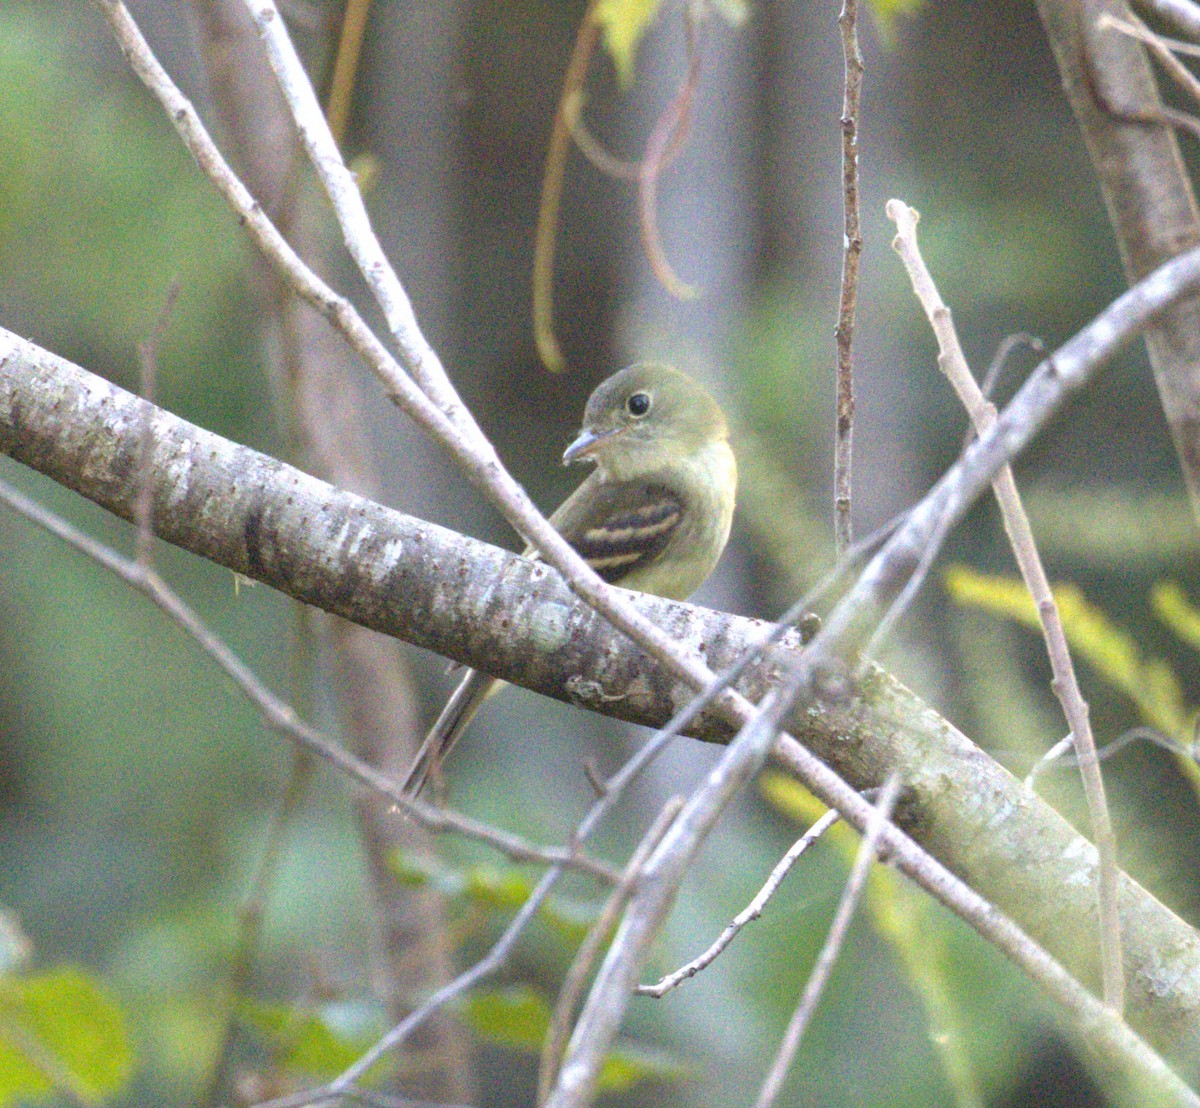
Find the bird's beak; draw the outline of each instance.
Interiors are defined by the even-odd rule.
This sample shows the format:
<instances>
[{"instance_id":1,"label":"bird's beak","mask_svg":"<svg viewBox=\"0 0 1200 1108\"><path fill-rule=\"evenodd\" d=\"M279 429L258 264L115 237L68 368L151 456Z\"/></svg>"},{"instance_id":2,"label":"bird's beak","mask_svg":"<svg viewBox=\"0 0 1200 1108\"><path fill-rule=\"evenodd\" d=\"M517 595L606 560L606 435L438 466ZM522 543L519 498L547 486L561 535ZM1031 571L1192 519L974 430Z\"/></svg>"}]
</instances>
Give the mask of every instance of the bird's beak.
<instances>
[{"instance_id":1,"label":"bird's beak","mask_svg":"<svg viewBox=\"0 0 1200 1108\"><path fill-rule=\"evenodd\" d=\"M563 455L563 464L568 465L574 462L585 459L592 454L594 450L599 443L608 439L620 431L620 426L598 430L584 428L566 450Z\"/></svg>"}]
</instances>

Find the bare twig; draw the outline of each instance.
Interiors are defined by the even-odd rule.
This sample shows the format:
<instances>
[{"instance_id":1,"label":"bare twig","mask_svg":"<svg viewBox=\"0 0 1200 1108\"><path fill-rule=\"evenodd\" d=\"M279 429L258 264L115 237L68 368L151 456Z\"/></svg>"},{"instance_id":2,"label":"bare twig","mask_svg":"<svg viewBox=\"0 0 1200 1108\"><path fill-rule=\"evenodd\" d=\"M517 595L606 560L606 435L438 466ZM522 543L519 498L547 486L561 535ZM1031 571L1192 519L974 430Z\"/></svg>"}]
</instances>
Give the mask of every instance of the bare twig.
<instances>
[{"instance_id":1,"label":"bare twig","mask_svg":"<svg viewBox=\"0 0 1200 1108\"><path fill-rule=\"evenodd\" d=\"M853 865L825 942L817 958L771 1068L756 1100L756 1108L767 1108L774 1103L841 950L876 853L883 827L889 820L900 790L900 776L894 771L884 785L876 805L876 815L867 829Z\"/></svg>"},{"instance_id":2,"label":"bare twig","mask_svg":"<svg viewBox=\"0 0 1200 1108\"><path fill-rule=\"evenodd\" d=\"M571 1018L588 976L640 879L643 865L683 806L683 798L674 795L660 810L654 822L631 856L617 885L579 948L563 981L542 1050L539 1072L537 1104L544 1104L556 1078L569 1031Z\"/></svg>"},{"instance_id":3,"label":"bare twig","mask_svg":"<svg viewBox=\"0 0 1200 1108\"><path fill-rule=\"evenodd\" d=\"M1007 335L994 353L979 387L982 394L985 398L994 402L996 388L1013 352L1019 347L1024 346L1041 358L1045 352L1044 342L1037 336L1024 332ZM969 423L965 433L962 447L964 451L975 436L975 427Z\"/></svg>"},{"instance_id":4,"label":"bare twig","mask_svg":"<svg viewBox=\"0 0 1200 1108\"><path fill-rule=\"evenodd\" d=\"M1139 6L1151 11L1169 21L1179 30L1200 42L1200 5L1190 0L1138 0Z\"/></svg>"},{"instance_id":5,"label":"bare twig","mask_svg":"<svg viewBox=\"0 0 1200 1108\"><path fill-rule=\"evenodd\" d=\"M244 0L266 48L268 60L297 125L299 137L331 201L344 234L345 244L384 314L388 328L399 347L405 367L465 438L488 454L491 448L483 446L484 436L457 395L437 355L421 333L410 301L375 235L358 185L345 163L304 68L289 39L283 19L272 0ZM102 0L107 8L112 0Z\"/></svg>"},{"instance_id":6,"label":"bare twig","mask_svg":"<svg viewBox=\"0 0 1200 1108\"><path fill-rule=\"evenodd\" d=\"M842 171L844 222L843 259L838 321L835 331L837 354L836 420L834 476L834 516L836 549L839 560L846 555L852 540L852 457L854 402L853 375L853 339L858 291L858 277L862 243L859 208L858 147L858 115L863 73L863 66L857 35L857 0L844 0L839 17L844 64L844 93L840 124L842 136Z\"/></svg>"},{"instance_id":7,"label":"bare twig","mask_svg":"<svg viewBox=\"0 0 1200 1108\"><path fill-rule=\"evenodd\" d=\"M248 666L235 655L158 576L154 570L125 558L0 480L0 500L32 522L72 546L145 595L188 634L218 664L257 708L268 725L324 759L356 782L434 832L455 831L485 843L515 860L572 868L611 884L619 877L609 866L569 849L543 848L451 810L434 808L408 796L398 784L332 742L297 717L293 709L267 689Z\"/></svg>"},{"instance_id":8,"label":"bare twig","mask_svg":"<svg viewBox=\"0 0 1200 1108\"><path fill-rule=\"evenodd\" d=\"M677 889L705 837L727 804L761 767L774 744L779 727L789 708L773 689L763 700L758 714L744 726L710 770L701 786L693 793L643 867L641 879L580 1014L555 1087L546 1102L548 1108L572 1108L591 1103L602 1062L634 990L644 956L672 907Z\"/></svg>"},{"instance_id":9,"label":"bare twig","mask_svg":"<svg viewBox=\"0 0 1200 1108\"><path fill-rule=\"evenodd\" d=\"M1023 578L1037 607L1053 673L1052 686L1060 701L1077 750L1091 824L1099 856L1098 907L1103 984L1106 1003L1119 1013L1124 1005L1124 975L1121 940L1116 843L1090 725L1088 707L1079 688L1060 615L1010 466L1004 465L992 483L1009 540ZM936 336L939 348L939 364L968 412L978 434L982 434L996 423L996 408L985 399L966 362L952 319L918 248L916 231L919 214L896 199L888 202L887 215L898 229L893 245L904 264Z\"/></svg>"},{"instance_id":10,"label":"bare twig","mask_svg":"<svg viewBox=\"0 0 1200 1108\"><path fill-rule=\"evenodd\" d=\"M1130 11L1127 21L1118 19L1104 11L1097 21L1098 28L1115 30L1140 42L1157 58L1169 76L1194 100L1200 102L1200 81L1175 56L1168 43L1152 31Z\"/></svg>"},{"instance_id":11,"label":"bare twig","mask_svg":"<svg viewBox=\"0 0 1200 1108\"><path fill-rule=\"evenodd\" d=\"M765 884L747 906L731 922L711 945L700 955L652 985L637 985L637 994L661 998L684 981L702 971L718 957L747 924L759 918L769 901L801 855L824 835L839 818L837 811L830 810L814 823L792 846L774 868Z\"/></svg>"},{"instance_id":12,"label":"bare twig","mask_svg":"<svg viewBox=\"0 0 1200 1108\"><path fill-rule=\"evenodd\" d=\"M1194 732L1192 742L1185 743L1151 726L1140 726L1129 729L1096 750L1097 761L1106 761L1134 742L1146 742L1164 749L1178 758L1188 760L1200 766L1200 736ZM1079 756L1071 753L1072 747L1071 737L1067 736L1053 747L1034 764L1024 780L1025 788L1032 791L1037 778L1051 768L1074 767L1080 764Z\"/></svg>"},{"instance_id":13,"label":"bare twig","mask_svg":"<svg viewBox=\"0 0 1200 1108\"><path fill-rule=\"evenodd\" d=\"M909 577L881 617L862 651L862 658L856 676L860 676L869 659L876 656L893 629L913 602L926 581L954 523L948 512L939 520Z\"/></svg>"},{"instance_id":14,"label":"bare twig","mask_svg":"<svg viewBox=\"0 0 1200 1108\"><path fill-rule=\"evenodd\" d=\"M829 613L809 652L810 663L829 658L853 643L862 633L862 626L873 611L887 608L888 599L901 588L933 535L947 520L958 521L1008 460L1020 453L1067 397L1084 386L1098 369L1124 344L1148 327L1157 314L1200 285L1200 248L1194 248L1170 260L1131 287L1088 324L1038 365L990 429L983 433L919 503L909 510L891 537L868 564L856 584Z\"/></svg>"}]
</instances>

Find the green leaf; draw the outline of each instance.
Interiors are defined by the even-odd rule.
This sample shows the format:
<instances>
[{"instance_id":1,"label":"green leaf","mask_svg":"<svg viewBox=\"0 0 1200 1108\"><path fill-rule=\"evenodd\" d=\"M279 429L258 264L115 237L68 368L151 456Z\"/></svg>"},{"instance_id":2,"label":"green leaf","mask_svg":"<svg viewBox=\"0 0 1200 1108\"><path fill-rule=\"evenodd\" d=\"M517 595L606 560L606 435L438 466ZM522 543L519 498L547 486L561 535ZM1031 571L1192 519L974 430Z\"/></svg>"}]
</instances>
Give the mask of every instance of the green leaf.
<instances>
[{"instance_id":1,"label":"green leaf","mask_svg":"<svg viewBox=\"0 0 1200 1108\"><path fill-rule=\"evenodd\" d=\"M477 990L461 1006L461 1014L464 1021L477 1035L493 1043L530 1052L538 1052L548 1029L551 1013L547 1001L529 987L522 984L497 990Z\"/></svg>"},{"instance_id":2,"label":"green leaf","mask_svg":"<svg viewBox=\"0 0 1200 1108\"><path fill-rule=\"evenodd\" d=\"M769 770L761 776L759 784L760 793L774 807L797 823L810 824L815 822L825 814L827 807L795 779Z\"/></svg>"},{"instance_id":3,"label":"green leaf","mask_svg":"<svg viewBox=\"0 0 1200 1108\"><path fill-rule=\"evenodd\" d=\"M85 1104L97 1103L118 1093L128 1081L132 1067L132 1051L121 1007L109 997L93 976L75 967L63 967L48 972L0 980L0 1106L62 1090Z\"/></svg>"},{"instance_id":4,"label":"green leaf","mask_svg":"<svg viewBox=\"0 0 1200 1108\"><path fill-rule=\"evenodd\" d=\"M1200 611L1188 601L1186 594L1178 583L1164 581L1155 585L1151 594L1151 603L1156 615L1180 640L1196 649L1200 649Z\"/></svg>"},{"instance_id":5,"label":"green leaf","mask_svg":"<svg viewBox=\"0 0 1200 1108\"><path fill-rule=\"evenodd\" d=\"M377 1011L357 1005L333 1004L312 1008L269 1003L243 998L239 1003L238 1013L243 1024L269 1046L277 1065L287 1070L322 1080L330 1080L342 1072L361 1056L384 1032L384 1024Z\"/></svg>"},{"instance_id":6,"label":"green leaf","mask_svg":"<svg viewBox=\"0 0 1200 1108\"><path fill-rule=\"evenodd\" d=\"M669 1082L684 1080L694 1075L694 1070L664 1052L647 1048L625 1041L617 1044L602 1063L598 1084L601 1091L614 1092L624 1091L639 1083L650 1080Z\"/></svg>"},{"instance_id":7,"label":"green leaf","mask_svg":"<svg viewBox=\"0 0 1200 1108\"><path fill-rule=\"evenodd\" d=\"M465 889L466 895L487 907L496 908L517 909L528 899L533 890L533 883L527 876L514 869L499 869L487 866L477 866L467 872Z\"/></svg>"},{"instance_id":8,"label":"green leaf","mask_svg":"<svg viewBox=\"0 0 1200 1108\"><path fill-rule=\"evenodd\" d=\"M619 84L622 89L628 89L633 83L637 49L648 27L661 5L662 0L599 0L595 14L596 21L601 25L605 42L616 69Z\"/></svg>"},{"instance_id":9,"label":"green leaf","mask_svg":"<svg viewBox=\"0 0 1200 1108\"><path fill-rule=\"evenodd\" d=\"M518 985L502 989L476 991L460 1007L460 1014L466 1024L480 1037L496 1044L534 1054L539 1053L549 1027L551 1011L547 1001L527 985ZM645 1080L678 1081L691 1073L682 1063L662 1052L642 1047L626 1041L618 1043L603 1062L599 1079L599 1087L605 1091L623 1091Z\"/></svg>"},{"instance_id":10,"label":"green leaf","mask_svg":"<svg viewBox=\"0 0 1200 1108\"><path fill-rule=\"evenodd\" d=\"M399 881L411 887L429 887L449 898L469 901L492 910L516 910L530 897L535 882L520 869L478 866L465 870L456 869L428 856L415 852L396 850L389 857L389 869ZM597 908L552 895L541 906L537 915L564 939L573 943L581 942L597 916Z\"/></svg>"},{"instance_id":11,"label":"green leaf","mask_svg":"<svg viewBox=\"0 0 1200 1108\"><path fill-rule=\"evenodd\" d=\"M1134 636L1114 625L1102 611L1090 603L1077 586L1060 584L1052 589L1068 642L1074 652L1088 661L1100 676L1131 699L1146 722L1170 735L1181 736L1187 728L1188 714L1179 680L1164 660L1144 658ZM981 574L960 565L949 568L943 577L947 591L957 604L978 608L1036 629L1040 627L1035 606L1023 582L1015 578ZM1165 611L1160 601L1159 615Z\"/></svg>"}]
</instances>

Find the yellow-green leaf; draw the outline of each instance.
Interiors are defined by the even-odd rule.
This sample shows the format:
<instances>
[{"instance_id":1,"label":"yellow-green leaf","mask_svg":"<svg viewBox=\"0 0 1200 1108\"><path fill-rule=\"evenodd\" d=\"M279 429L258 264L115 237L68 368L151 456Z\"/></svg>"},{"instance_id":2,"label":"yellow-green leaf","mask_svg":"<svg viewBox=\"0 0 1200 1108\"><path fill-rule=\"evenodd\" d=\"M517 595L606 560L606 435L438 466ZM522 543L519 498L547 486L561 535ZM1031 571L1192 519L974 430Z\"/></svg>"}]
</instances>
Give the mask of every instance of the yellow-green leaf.
<instances>
[{"instance_id":1,"label":"yellow-green leaf","mask_svg":"<svg viewBox=\"0 0 1200 1108\"><path fill-rule=\"evenodd\" d=\"M550 1008L546 1001L529 986L520 985L496 990L479 990L472 994L462 1006L462 1016L469 1027L482 1037L494 1043L529 1052L538 1052L549 1026Z\"/></svg>"},{"instance_id":2,"label":"yellow-green leaf","mask_svg":"<svg viewBox=\"0 0 1200 1108\"><path fill-rule=\"evenodd\" d=\"M599 1089L606 1092L617 1092L624 1091L646 1080L677 1081L693 1076L692 1069L663 1052L646 1048L627 1041L619 1041L602 1063L598 1081Z\"/></svg>"},{"instance_id":3,"label":"yellow-green leaf","mask_svg":"<svg viewBox=\"0 0 1200 1108\"><path fill-rule=\"evenodd\" d=\"M1200 611L1189 602L1181 586L1174 582L1159 582L1151 591L1151 604L1158 618L1182 641L1196 649L1200 649Z\"/></svg>"},{"instance_id":4,"label":"yellow-green leaf","mask_svg":"<svg viewBox=\"0 0 1200 1108\"><path fill-rule=\"evenodd\" d=\"M605 43L615 66L619 84L624 89L629 88L633 81L637 49L648 27L661 5L662 0L599 0L594 16L602 29Z\"/></svg>"},{"instance_id":5,"label":"yellow-green leaf","mask_svg":"<svg viewBox=\"0 0 1200 1108\"><path fill-rule=\"evenodd\" d=\"M320 1080L329 1080L346 1069L375 1042L385 1029L383 1020L375 1009L345 1004L323 1005L317 1008L268 1003L245 998L239 1001L238 1013L243 1025L265 1043L272 1052L276 1063L284 1069ZM367 1077L376 1076L386 1063L380 1063Z\"/></svg>"},{"instance_id":6,"label":"yellow-green leaf","mask_svg":"<svg viewBox=\"0 0 1200 1108\"><path fill-rule=\"evenodd\" d=\"M430 888L453 900L467 901L492 911L518 909L533 892L534 882L524 871L514 867L478 866L463 870L415 851L395 850L389 856L389 867L394 876L407 886ZM538 916L568 941L575 943L581 942L597 916L597 908L551 895L540 906Z\"/></svg>"},{"instance_id":7,"label":"yellow-green leaf","mask_svg":"<svg viewBox=\"0 0 1200 1108\"><path fill-rule=\"evenodd\" d=\"M1102 611L1088 602L1079 588L1068 585L1052 589L1070 647L1105 679L1131 699L1147 723L1170 735L1178 736L1186 729L1188 715L1180 685L1169 665L1158 659L1144 659L1136 641L1126 632L1115 626ZM1034 604L1023 583L1017 579L981 574L960 565L947 570L944 580L948 592L957 603L982 609L1037 629L1039 624ZM1169 590L1166 602L1156 602L1156 611L1169 622L1171 612L1181 627L1184 617L1178 602L1172 608Z\"/></svg>"},{"instance_id":8,"label":"yellow-green leaf","mask_svg":"<svg viewBox=\"0 0 1200 1108\"><path fill-rule=\"evenodd\" d=\"M0 980L0 1106L63 1090L85 1104L96 1104L115 1095L124 1087L132 1071L133 1057L123 1011L94 977L78 967L65 967L46 972Z\"/></svg>"}]
</instances>

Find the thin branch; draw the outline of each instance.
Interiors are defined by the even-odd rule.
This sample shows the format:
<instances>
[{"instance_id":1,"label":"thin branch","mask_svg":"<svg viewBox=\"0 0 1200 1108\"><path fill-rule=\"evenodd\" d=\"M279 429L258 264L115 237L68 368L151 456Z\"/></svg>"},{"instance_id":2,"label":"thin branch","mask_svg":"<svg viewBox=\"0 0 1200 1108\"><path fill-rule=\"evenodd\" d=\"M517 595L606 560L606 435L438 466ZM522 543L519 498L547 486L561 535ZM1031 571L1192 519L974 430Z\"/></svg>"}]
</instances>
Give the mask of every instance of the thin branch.
<instances>
[{"instance_id":1,"label":"thin branch","mask_svg":"<svg viewBox=\"0 0 1200 1108\"><path fill-rule=\"evenodd\" d=\"M389 330L397 344L406 369L476 450L491 453L479 428L457 395L438 356L422 335L410 300L375 235L359 187L343 159L306 72L288 37L285 23L272 0L245 0L246 7L258 30L280 88L296 122L299 138L328 195L343 231L345 244L383 313ZM100 0L108 8L114 0Z\"/></svg>"},{"instance_id":2,"label":"thin branch","mask_svg":"<svg viewBox=\"0 0 1200 1108\"><path fill-rule=\"evenodd\" d=\"M1151 726L1140 726L1129 729L1096 750L1097 761L1105 761L1135 742L1146 742L1169 752L1179 759L1186 759L1200 767L1200 734L1194 733L1191 743L1185 743ZM1057 743L1032 766L1024 781L1025 788L1032 793L1037 778L1051 768L1079 766L1079 756L1071 753L1072 744L1070 735Z\"/></svg>"},{"instance_id":3,"label":"thin branch","mask_svg":"<svg viewBox=\"0 0 1200 1108\"><path fill-rule=\"evenodd\" d=\"M837 354L835 455L834 466L834 515L836 552L839 560L846 555L852 541L852 456L854 408L853 341L859 282L858 278L862 244L859 204L858 149L858 116L863 74L863 66L857 34L857 0L845 0L838 18L844 61L844 88L841 120L844 227L842 271L838 321L835 331Z\"/></svg>"},{"instance_id":4,"label":"thin branch","mask_svg":"<svg viewBox=\"0 0 1200 1108\"><path fill-rule=\"evenodd\" d=\"M1172 23L1178 30L1200 42L1200 6L1190 0L1138 0L1139 6L1151 11Z\"/></svg>"},{"instance_id":5,"label":"thin branch","mask_svg":"<svg viewBox=\"0 0 1200 1108\"><path fill-rule=\"evenodd\" d=\"M1040 358L1045 354L1045 346L1042 340L1036 336L1025 332L1019 332L1005 337L996 350L980 384L980 391L986 399L994 401L994 395L1004 371L1007 367L1011 356L1017 348L1024 346ZM962 450L967 448L975 436L975 428L969 423L963 439Z\"/></svg>"},{"instance_id":6,"label":"thin branch","mask_svg":"<svg viewBox=\"0 0 1200 1108\"><path fill-rule=\"evenodd\" d=\"M611 884L620 878L609 866L572 850L540 847L451 810L436 808L408 796L397 783L344 750L298 718L293 709L264 686L251 669L164 583L153 569L123 557L1 480L0 501L104 567L150 600L197 643L204 652L218 664L260 712L266 724L338 768L341 772L433 832L455 831L485 843L516 861L569 867Z\"/></svg>"},{"instance_id":7,"label":"thin branch","mask_svg":"<svg viewBox=\"0 0 1200 1108\"><path fill-rule=\"evenodd\" d=\"M1099 29L1113 29L1136 40L1146 46L1159 61L1167 73L1193 100L1200 101L1200 81L1175 56L1168 43L1152 31L1139 19L1132 12L1128 13L1128 20L1120 20L1105 11L1096 22Z\"/></svg>"},{"instance_id":8,"label":"thin branch","mask_svg":"<svg viewBox=\"0 0 1200 1108\"><path fill-rule=\"evenodd\" d=\"M1052 686L1060 701L1078 753L1089 816L1099 856L1098 909L1102 974L1105 1002L1119 1014L1123 1009L1125 992L1118 890L1117 849L1086 703L1079 688L1060 615L1010 466L1004 465L992 483L1018 567L1037 608L1053 674ZM898 229L893 245L904 264L936 336L939 348L939 364L967 411L978 435L984 434L997 421L996 408L985 399L966 362L952 318L921 255L917 242L918 213L898 200L890 200L886 212Z\"/></svg>"},{"instance_id":9,"label":"thin branch","mask_svg":"<svg viewBox=\"0 0 1200 1108\"><path fill-rule=\"evenodd\" d=\"M705 969L722 953L746 925L760 918L766 906L796 862L839 818L837 811L830 810L819 819L797 840L776 865L763 886L747 906L731 922L702 954L652 985L641 984L636 987L637 994L661 998L676 987Z\"/></svg>"},{"instance_id":10,"label":"thin branch","mask_svg":"<svg viewBox=\"0 0 1200 1108\"><path fill-rule=\"evenodd\" d=\"M895 627L914 601L927 579L955 522L947 512L938 522L908 579L888 607L872 632L862 652L862 658L855 675L860 677L870 658L876 657Z\"/></svg>"},{"instance_id":11,"label":"thin branch","mask_svg":"<svg viewBox=\"0 0 1200 1108\"><path fill-rule=\"evenodd\" d=\"M556 1085L546 1102L547 1108L575 1108L592 1103L601 1066L637 984L637 976L648 949L669 913L679 886L699 848L725 807L761 768L770 751L789 708L772 689L761 702L759 714L747 723L724 751L687 802L645 864L640 881L578 1019Z\"/></svg>"},{"instance_id":12,"label":"thin branch","mask_svg":"<svg viewBox=\"0 0 1200 1108\"><path fill-rule=\"evenodd\" d=\"M876 854L883 827L889 820L900 790L900 776L893 771L884 785L876 805L876 813L863 838L827 936L787 1028L776 1057L760 1091L754 1108L769 1108L775 1101L842 948Z\"/></svg>"},{"instance_id":13,"label":"thin branch","mask_svg":"<svg viewBox=\"0 0 1200 1108\"><path fill-rule=\"evenodd\" d=\"M641 877L644 864L682 808L684 803L682 797L674 796L661 808L657 817L632 854L617 885L579 948L563 981L542 1050L539 1070L537 1104L544 1104L556 1078L571 1026L570 1021L589 974L624 910Z\"/></svg>"},{"instance_id":14,"label":"thin branch","mask_svg":"<svg viewBox=\"0 0 1200 1108\"><path fill-rule=\"evenodd\" d=\"M453 980L438 988L420 1005L382 1037L346 1070L319 1091L324 1096L344 1095L355 1088L356 1083L383 1057L402 1043L427 1020L458 997L463 995L504 967L521 935L547 898L563 872L563 866L554 866L545 873L495 944L483 958ZM289 1108L306 1104L313 1094L309 1092L267 1103L260 1108Z\"/></svg>"},{"instance_id":15,"label":"thin branch","mask_svg":"<svg viewBox=\"0 0 1200 1108\"><path fill-rule=\"evenodd\" d=\"M919 503L915 505L830 614L807 652L808 661L795 678L800 684L809 683L818 669L833 664L864 638L876 612L885 611L892 597L900 590L938 530L961 519L1007 461L1021 452L1070 395L1082 388L1120 347L1152 324L1155 316L1200 285L1200 248L1194 248L1170 260L1128 290L1037 367L993 425L977 439Z\"/></svg>"}]
</instances>

